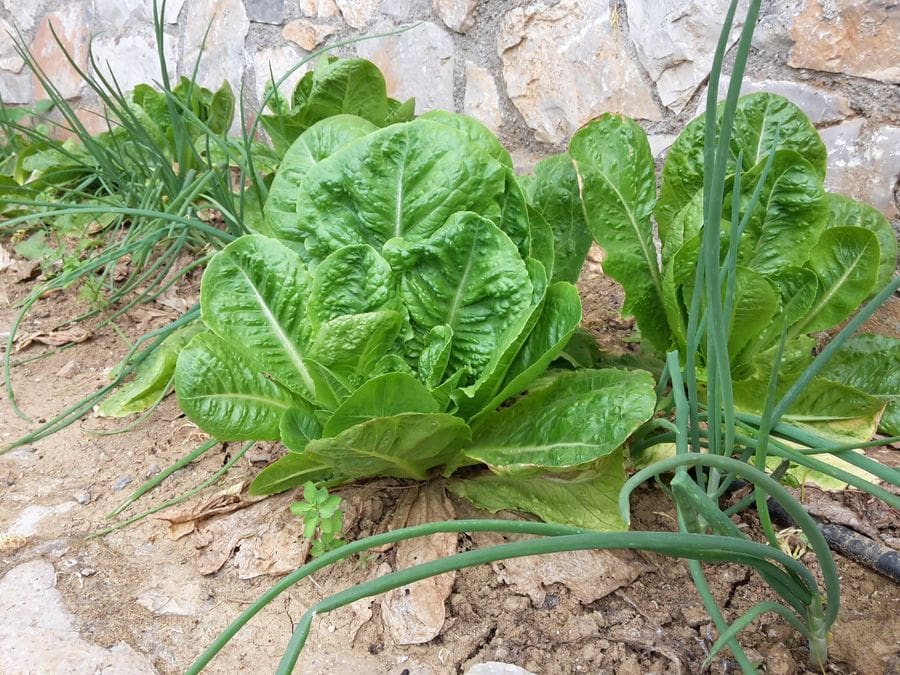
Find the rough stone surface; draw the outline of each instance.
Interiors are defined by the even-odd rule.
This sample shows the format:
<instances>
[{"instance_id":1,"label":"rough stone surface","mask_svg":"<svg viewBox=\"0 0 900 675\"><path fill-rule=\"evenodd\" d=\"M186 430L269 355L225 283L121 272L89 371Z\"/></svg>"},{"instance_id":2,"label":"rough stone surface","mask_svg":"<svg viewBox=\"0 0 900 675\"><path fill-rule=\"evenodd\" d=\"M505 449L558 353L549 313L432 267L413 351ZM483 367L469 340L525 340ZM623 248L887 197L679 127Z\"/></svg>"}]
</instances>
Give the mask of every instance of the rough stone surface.
<instances>
[{"instance_id":1,"label":"rough stone surface","mask_svg":"<svg viewBox=\"0 0 900 675\"><path fill-rule=\"evenodd\" d=\"M75 617L65 608L61 594L56 588L56 573L51 563L38 559L20 565L10 570L0 581L0 664L14 664L18 673L127 673L136 675L155 674L156 670L148 661L125 643L119 643L110 649L88 642L79 635Z\"/></svg>"},{"instance_id":2,"label":"rough stone surface","mask_svg":"<svg viewBox=\"0 0 900 675\"><path fill-rule=\"evenodd\" d=\"M561 143L589 119L607 111L617 112L645 120L660 120L661 111L653 99L649 88L644 84L637 66L628 54L623 37L612 27L609 4L582 0L562 0L553 7L538 2L511 10L503 19L498 45L508 95L540 142Z\"/></svg>"},{"instance_id":3,"label":"rough stone surface","mask_svg":"<svg viewBox=\"0 0 900 675\"><path fill-rule=\"evenodd\" d=\"M335 0L340 12L347 24L356 29L360 29L366 26L372 19L378 6L378 0Z\"/></svg>"},{"instance_id":4,"label":"rough stone surface","mask_svg":"<svg viewBox=\"0 0 900 675\"><path fill-rule=\"evenodd\" d=\"M191 72L198 57L206 34L206 42L202 55L201 67L198 73L198 81L201 86L217 89L226 78L236 90L240 87L243 62L244 41L249 30L250 23L241 0L192 0L188 5L184 43L180 72Z\"/></svg>"},{"instance_id":5,"label":"rough stone surface","mask_svg":"<svg viewBox=\"0 0 900 675\"><path fill-rule=\"evenodd\" d=\"M298 63L302 57L297 49L290 45L285 45L280 47L260 49L253 54L253 66L255 77L255 90L257 98L261 100L267 84L271 81L272 74L276 80L286 73L289 69ZM298 81L309 68L308 64L303 66L289 76L279 88L284 95L289 96Z\"/></svg>"},{"instance_id":6,"label":"rough stone surface","mask_svg":"<svg viewBox=\"0 0 900 675\"><path fill-rule=\"evenodd\" d=\"M653 158L657 158L663 155L671 146L677 137L675 134L648 134L648 140Z\"/></svg>"},{"instance_id":7,"label":"rough stone surface","mask_svg":"<svg viewBox=\"0 0 900 675\"><path fill-rule=\"evenodd\" d=\"M301 12L304 16L322 19L339 17L340 11L334 0L300 0L299 4Z\"/></svg>"},{"instance_id":8,"label":"rough stone surface","mask_svg":"<svg viewBox=\"0 0 900 675\"><path fill-rule=\"evenodd\" d=\"M93 6L94 18L97 23L104 24L118 31L128 29L138 23L152 24L152 3L145 0L94 0ZM166 4L165 21L171 24L176 22L185 0L168 0Z\"/></svg>"},{"instance_id":9,"label":"rough stone surface","mask_svg":"<svg viewBox=\"0 0 900 675\"><path fill-rule=\"evenodd\" d=\"M32 99L32 79L29 73L24 71L24 61L15 51L12 40L6 36L13 30L11 26L1 18L0 19L0 46L0 97L4 102L12 104L29 103Z\"/></svg>"},{"instance_id":10,"label":"rough stone surface","mask_svg":"<svg viewBox=\"0 0 900 675\"><path fill-rule=\"evenodd\" d=\"M105 34L95 39L92 45L96 62L104 72L104 76L113 73L119 86L126 91L141 83L160 82L161 72L156 42L151 27L143 27L139 33L109 39ZM170 37L165 41L166 63L174 65L176 62L177 46L174 38Z\"/></svg>"},{"instance_id":11,"label":"rough stone surface","mask_svg":"<svg viewBox=\"0 0 900 675\"><path fill-rule=\"evenodd\" d=\"M745 80L741 89L742 94L757 92L767 92L781 95L797 105L810 119L815 125L828 124L840 121L853 114L846 96L803 83L784 80Z\"/></svg>"},{"instance_id":12,"label":"rough stone surface","mask_svg":"<svg viewBox=\"0 0 900 675\"><path fill-rule=\"evenodd\" d=\"M783 59L793 44L789 35L789 28L795 16L799 13L803 0L781 0L762 4L759 21L754 32L753 41L753 46L774 55L780 55Z\"/></svg>"},{"instance_id":13,"label":"rough stone surface","mask_svg":"<svg viewBox=\"0 0 900 675\"><path fill-rule=\"evenodd\" d=\"M454 81L454 50L452 40L447 32L434 23L425 22L403 33L365 41L358 44L357 54L376 63L385 75L389 94L401 100L415 96L417 112L437 108L454 109L453 91ZM390 26L379 26L374 32L388 30Z\"/></svg>"},{"instance_id":14,"label":"rough stone surface","mask_svg":"<svg viewBox=\"0 0 900 675\"><path fill-rule=\"evenodd\" d=\"M655 83L661 102L667 107L677 112L681 111L693 94L709 74L723 18L731 0L663 0L653 4L640 0L626 0L630 33L641 62ZM736 16L743 16L747 2L743 1L740 5ZM731 36L736 35L742 23L737 21Z\"/></svg>"},{"instance_id":15,"label":"rough stone surface","mask_svg":"<svg viewBox=\"0 0 900 675\"><path fill-rule=\"evenodd\" d=\"M13 23L21 30L27 31L34 27L42 12L47 4L46 0L3 0L3 7L8 11Z\"/></svg>"},{"instance_id":16,"label":"rough stone surface","mask_svg":"<svg viewBox=\"0 0 900 675\"><path fill-rule=\"evenodd\" d=\"M245 0L246 11L249 19L254 22L277 25L281 24L285 16L284 0Z\"/></svg>"},{"instance_id":17,"label":"rough stone surface","mask_svg":"<svg viewBox=\"0 0 900 675\"><path fill-rule=\"evenodd\" d=\"M327 37L340 30L339 26L331 24L319 24L304 18L300 18L292 21L285 25L282 34L285 39L296 44L306 51L311 51L324 42Z\"/></svg>"},{"instance_id":18,"label":"rough stone surface","mask_svg":"<svg viewBox=\"0 0 900 675\"><path fill-rule=\"evenodd\" d=\"M894 0L806 0L801 11L794 19L790 28L790 36L794 42L788 61L790 66L854 75L891 83L900 83L900 8Z\"/></svg>"},{"instance_id":19,"label":"rough stone surface","mask_svg":"<svg viewBox=\"0 0 900 675\"><path fill-rule=\"evenodd\" d=\"M477 0L433 0L432 4L434 10L448 28L460 33L466 33L473 27L475 20L475 12L477 8Z\"/></svg>"},{"instance_id":20,"label":"rough stone surface","mask_svg":"<svg viewBox=\"0 0 900 675\"><path fill-rule=\"evenodd\" d=\"M464 100L464 112L480 121L496 133L503 122L497 86L495 79L489 70L471 62L467 62L465 73L466 86Z\"/></svg>"},{"instance_id":21,"label":"rough stone surface","mask_svg":"<svg viewBox=\"0 0 900 675\"><path fill-rule=\"evenodd\" d=\"M381 13L396 20L401 21L405 19L409 16L411 9L411 0L383 0L379 10Z\"/></svg>"},{"instance_id":22,"label":"rough stone surface","mask_svg":"<svg viewBox=\"0 0 900 675\"><path fill-rule=\"evenodd\" d=\"M475 665L468 669L464 675L534 675L532 672L513 664L501 662L483 662Z\"/></svg>"},{"instance_id":23,"label":"rough stone surface","mask_svg":"<svg viewBox=\"0 0 900 675\"><path fill-rule=\"evenodd\" d=\"M165 20L170 24L177 24L181 10L184 4L185 0L167 0Z\"/></svg>"},{"instance_id":24,"label":"rough stone surface","mask_svg":"<svg viewBox=\"0 0 900 675\"><path fill-rule=\"evenodd\" d=\"M900 126L887 125L873 128L860 118L825 129L820 132L828 150L828 162L825 184L827 189L867 202L884 213L889 218L896 218L898 214L897 205L893 197L893 190L900 176Z\"/></svg>"},{"instance_id":25,"label":"rough stone surface","mask_svg":"<svg viewBox=\"0 0 900 675\"><path fill-rule=\"evenodd\" d=\"M31 46L31 53L48 78L56 87L64 98L69 99L79 96L83 88L83 80L75 68L70 64L53 35L51 24L61 43L74 62L82 68L87 68L90 33L87 13L83 5L72 3L44 16L41 21ZM47 93L34 77L34 98L44 98Z\"/></svg>"},{"instance_id":26,"label":"rough stone surface","mask_svg":"<svg viewBox=\"0 0 900 675\"><path fill-rule=\"evenodd\" d=\"M16 519L7 529L6 534L25 537L29 537L37 533L42 522L50 517L66 513L71 510L76 506L76 502L72 501L66 501L52 507L41 505L29 505L22 512L17 515Z\"/></svg>"}]
</instances>

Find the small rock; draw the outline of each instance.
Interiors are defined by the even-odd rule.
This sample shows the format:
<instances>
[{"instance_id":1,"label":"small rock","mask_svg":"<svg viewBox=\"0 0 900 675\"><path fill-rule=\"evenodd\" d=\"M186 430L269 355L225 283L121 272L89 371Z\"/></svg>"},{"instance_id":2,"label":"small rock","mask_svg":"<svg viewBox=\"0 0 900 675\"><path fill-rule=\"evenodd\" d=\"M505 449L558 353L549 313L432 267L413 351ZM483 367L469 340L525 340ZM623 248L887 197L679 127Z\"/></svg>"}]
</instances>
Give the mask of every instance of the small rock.
<instances>
[{"instance_id":1,"label":"small rock","mask_svg":"<svg viewBox=\"0 0 900 675\"><path fill-rule=\"evenodd\" d=\"M398 21L406 19L409 15L411 7L410 6L411 0L383 0L379 10L384 15L389 16Z\"/></svg>"},{"instance_id":2,"label":"small rock","mask_svg":"<svg viewBox=\"0 0 900 675\"><path fill-rule=\"evenodd\" d=\"M645 0L626 0L630 34L640 60L657 86L657 90L663 105L679 113L696 90L709 74L724 14L730 4L729 0L660 0L650 3ZM744 10L738 9L730 41L736 40Z\"/></svg>"},{"instance_id":3,"label":"small rock","mask_svg":"<svg viewBox=\"0 0 900 675\"><path fill-rule=\"evenodd\" d=\"M785 80L762 80L756 81L745 79L741 87L741 94L747 94L755 92L767 92L781 95L797 105L807 116L814 125L838 122L844 119L852 113L848 99L840 94L799 82L793 82ZM705 96L701 104L705 107Z\"/></svg>"},{"instance_id":4,"label":"small rock","mask_svg":"<svg viewBox=\"0 0 900 675\"><path fill-rule=\"evenodd\" d=\"M290 22L283 28L282 35L285 39L295 43L303 49L307 51L312 51L318 46L329 36L339 31L339 27L334 25L320 25L305 19L297 19Z\"/></svg>"},{"instance_id":5,"label":"small rock","mask_svg":"<svg viewBox=\"0 0 900 675\"><path fill-rule=\"evenodd\" d=\"M862 120L852 120L821 130L820 134L828 150L828 161L825 185L827 189L868 203L892 219L897 215L893 192L900 160L900 126L882 125L869 126Z\"/></svg>"},{"instance_id":6,"label":"small rock","mask_svg":"<svg viewBox=\"0 0 900 675\"><path fill-rule=\"evenodd\" d=\"M352 27L358 29L364 28L373 17L380 0L335 0L336 3L346 23Z\"/></svg>"},{"instance_id":7,"label":"small rock","mask_svg":"<svg viewBox=\"0 0 900 675\"><path fill-rule=\"evenodd\" d=\"M73 498L78 504L82 505L86 505L90 503L92 499L91 493L87 490L79 490L73 493Z\"/></svg>"},{"instance_id":8,"label":"small rock","mask_svg":"<svg viewBox=\"0 0 900 675\"><path fill-rule=\"evenodd\" d=\"M186 27L181 54L181 72L191 72L202 50L202 61L196 84L218 90L224 80L228 80L237 92L240 88L244 59L244 42L251 26L242 0L193 0L187 3L187 15L184 21Z\"/></svg>"},{"instance_id":9,"label":"small rock","mask_svg":"<svg viewBox=\"0 0 900 675\"><path fill-rule=\"evenodd\" d=\"M686 623L689 627L696 628L709 621L709 617L704 607L697 605L690 606L681 608L681 613Z\"/></svg>"},{"instance_id":10,"label":"small rock","mask_svg":"<svg viewBox=\"0 0 900 675\"><path fill-rule=\"evenodd\" d=\"M14 552L24 547L27 543L27 538L17 534L0 534L0 554L6 554Z\"/></svg>"},{"instance_id":11,"label":"small rock","mask_svg":"<svg viewBox=\"0 0 900 675\"><path fill-rule=\"evenodd\" d=\"M5 672L34 673L61 673L65 672L94 673L127 673L135 675L150 675L157 672L151 663L126 643L121 642L108 649L85 640L79 633L80 620L66 608L62 595L56 587L57 573L52 564L38 558L11 569L0 580L0 668Z\"/></svg>"},{"instance_id":12,"label":"small rock","mask_svg":"<svg viewBox=\"0 0 900 675\"><path fill-rule=\"evenodd\" d=\"M503 608L506 613L520 613L528 611L531 605L531 603L527 596L512 594L503 603Z\"/></svg>"},{"instance_id":13,"label":"small rock","mask_svg":"<svg viewBox=\"0 0 900 675\"><path fill-rule=\"evenodd\" d=\"M133 478L129 475L124 475L117 479L111 488L115 491L118 491L123 489L132 482Z\"/></svg>"},{"instance_id":14,"label":"small rock","mask_svg":"<svg viewBox=\"0 0 900 675\"><path fill-rule=\"evenodd\" d=\"M432 5L434 10L438 15L447 27L459 33L465 33L473 27L475 19L475 11L477 7L477 0L433 0Z\"/></svg>"},{"instance_id":15,"label":"small rock","mask_svg":"<svg viewBox=\"0 0 900 675\"><path fill-rule=\"evenodd\" d=\"M766 673L769 675L794 675L798 672L798 667L796 662L791 655L789 650L782 645L775 645L768 650L766 657Z\"/></svg>"},{"instance_id":16,"label":"small rock","mask_svg":"<svg viewBox=\"0 0 900 675\"><path fill-rule=\"evenodd\" d=\"M500 662L484 662L473 666L466 671L464 675L535 675L530 671L513 664Z\"/></svg>"},{"instance_id":17,"label":"small rock","mask_svg":"<svg viewBox=\"0 0 900 675\"><path fill-rule=\"evenodd\" d=\"M59 9L44 16L40 23L31 46L32 56L49 81L53 82L61 95L67 99L75 98L82 93L84 82L76 67L70 62L69 57L78 66L86 69L88 65L88 51L91 34L87 13L84 6L79 3L67 3ZM34 77L34 99L46 98L46 94L38 79ZM51 30L51 25L56 33L56 38ZM60 43L66 51L66 55L60 47Z\"/></svg>"},{"instance_id":18,"label":"small rock","mask_svg":"<svg viewBox=\"0 0 900 675\"><path fill-rule=\"evenodd\" d=\"M304 16L322 19L339 17L340 11L334 0L300 0L300 8L301 12Z\"/></svg>"},{"instance_id":19,"label":"small rock","mask_svg":"<svg viewBox=\"0 0 900 675\"><path fill-rule=\"evenodd\" d=\"M84 567L79 572L80 576L85 577L90 577L96 575L97 571L96 569L88 567Z\"/></svg>"},{"instance_id":20,"label":"small rock","mask_svg":"<svg viewBox=\"0 0 900 675\"><path fill-rule=\"evenodd\" d=\"M78 372L78 363L74 360L67 363L57 371L56 376L62 378L69 379Z\"/></svg>"},{"instance_id":21,"label":"small rock","mask_svg":"<svg viewBox=\"0 0 900 675\"><path fill-rule=\"evenodd\" d=\"M253 58L255 77L255 89L257 96L261 101L267 86L271 83L272 76L277 80L298 63L301 57L299 50L292 44L284 44L277 47L260 49L255 51ZM279 90L284 95L289 97L297 83L310 66L307 64L297 69L280 85Z\"/></svg>"},{"instance_id":22,"label":"small rock","mask_svg":"<svg viewBox=\"0 0 900 675\"><path fill-rule=\"evenodd\" d=\"M145 476L146 478L150 478L155 475L159 473L161 469L158 464L153 463L147 470Z\"/></svg>"},{"instance_id":23,"label":"small rock","mask_svg":"<svg viewBox=\"0 0 900 675\"><path fill-rule=\"evenodd\" d=\"M616 669L617 675L643 675L644 671L641 667L637 655L631 654L620 663Z\"/></svg>"},{"instance_id":24,"label":"small rock","mask_svg":"<svg viewBox=\"0 0 900 675\"><path fill-rule=\"evenodd\" d=\"M284 0L245 0L245 5L248 18L253 22L270 24L275 25L280 25L284 19Z\"/></svg>"}]
</instances>

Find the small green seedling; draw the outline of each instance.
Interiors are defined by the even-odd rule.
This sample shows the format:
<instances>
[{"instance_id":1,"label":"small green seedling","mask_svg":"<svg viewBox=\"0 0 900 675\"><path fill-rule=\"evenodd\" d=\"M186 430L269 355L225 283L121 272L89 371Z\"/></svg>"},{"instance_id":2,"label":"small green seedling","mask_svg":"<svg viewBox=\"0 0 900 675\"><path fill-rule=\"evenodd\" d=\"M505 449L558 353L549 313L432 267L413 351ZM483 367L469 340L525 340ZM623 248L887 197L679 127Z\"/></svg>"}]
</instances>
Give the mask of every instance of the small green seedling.
<instances>
[{"instance_id":1,"label":"small green seedling","mask_svg":"<svg viewBox=\"0 0 900 675\"><path fill-rule=\"evenodd\" d=\"M304 536L312 542L310 553L312 557L317 557L342 545L343 513L339 508L343 499L338 495L329 495L327 488L317 488L312 481L307 481L304 486L303 500L292 504L291 509L294 514L303 519L304 525Z\"/></svg>"}]
</instances>

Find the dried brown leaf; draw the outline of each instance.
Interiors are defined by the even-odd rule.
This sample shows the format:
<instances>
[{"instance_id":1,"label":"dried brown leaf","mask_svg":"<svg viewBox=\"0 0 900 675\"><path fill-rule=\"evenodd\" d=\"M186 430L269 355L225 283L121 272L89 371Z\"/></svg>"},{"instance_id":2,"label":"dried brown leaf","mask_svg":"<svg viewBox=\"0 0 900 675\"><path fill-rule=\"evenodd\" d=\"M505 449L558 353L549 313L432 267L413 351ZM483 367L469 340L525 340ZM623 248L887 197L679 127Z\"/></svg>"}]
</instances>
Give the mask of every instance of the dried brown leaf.
<instances>
[{"instance_id":1,"label":"dried brown leaf","mask_svg":"<svg viewBox=\"0 0 900 675\"><path fill-rule=\"evenodd\" d=\"M38 262L25 260L16 260L8 268L8 273L13 283L23 283L31 280L39 276L41 269Z\"/></svg>"},{"instance_id":2,"label":"dried brown leaf","mask_svg":"<svg viewBox=\"0 0 900 675\"><path fill-rule=\"evenodd\" d=\"M157 319L163 319L170 320L177 317L177 313L169 307L154 307L145 305L135 308L129 312L129 317L135 321L141 323L148 323Z\"/></svg>"},{"instance_id":3,"label":"dried brown leaf","mask_svg":"<svg viewBox=\"0 0 900 675\"><path fill-rule=\"evenodd\" d=\"M282 575L294 570L306 561L311 547L310 540L300 537L299 519L294 519L297 526L291 527L282 522L273 522L265 523L253 534L240 540L238 550L233 559L240 579L249 579L265 575Z\"/></svg>"},{"instance_id":4,"label":"dried brown leaf","mask_svg":"<svg viewBox=\"0 0 900 675\"><path fill-rule=\"evenodd\" d=\"M306 560L311 543L302 536L302 521L291 514L288 505L294 496L286 494L257 501L239 510L195 522L194 545L197 550L197 564L199 572L205 575L214 573L221 569L232 556L240 578L251 578L266 574L283 574L295 569Z\"/></svg>"},{"instance_id":5,"label":"dried brown leaf","mask_svg":"<svg viewBox=\"0 0 900 675\"><path fill-rule=\"evenodd\" d=\"M359 631L373 616L372 606L377 596L369 596L353 602L349 606L353 614L349 627L349 638L352 643ZM388 563L384 562L373 569L367 580L372 580L391 573L392 569Z\"/></svg>"},{"instance_id":6,"label":"dried brown leaf","mask_svg":"<svg viewBox=\"0 0 900 675\"><path fill-rule=\"evenodd\" d=\"M17 353L26 349L34 343L38 343L50 346L62 346L68 344L80 343L89 339L93 335L88 331L77 328L53 331L49 333L45 332L38 332L27 335L16 340L17 345L14 351Z\"/></svg>"},{"instance_id":7,"label":"dried brown leaf","mask_svg":"<svg viewBox=\"0 0 900 675\"><path fill-rule=\"evenodd\" d=\"M382 618L393 639L399 644L420 644L430 641L439 634L446 617L445 602L452 590L456 573L450 572L390 591L382 603ZM456 554L458 539L456 533L441 533L428 537L404 541L397 546L396 559L397 569L403 569ZM432 522L455 519L455 510L446 495L442 484L433 482L420 488L408 511L405 526L412 526Z\"/></svg>"},{"instance_id":8,"label":"dried brown leaf","mask_svg":"<svg viewBox=\"0 0 900 675\"><path fill-rule=\"evenodd\" d=\"M589 604L632 582L645 571L645 567L632 558L605 551L590 550L566 552L535 557L517 558L491 564L501 581L513 587L515 592L529 596L534 607L542 606L546 598L548 586L558 583L567 587L582 604ZM474 537L479 545L495 545L511 540L500 535L480 534Z\"/></svg>"},{"instance_id":9,"label":"dried brown leaf","mask_svg":"<svg viewBox=\"0 0 900 675\"><path fill-rule=\"evenodd\" d=\"M810 489L805 497L804 506L810 514L833 524L847 527L878 541L880 535L878 529L871 524L868 520L850 508L836 501L830 494Z\"/></svg>"},{"instance_id":10,"label":"dried brown leaf","mask_svg":"<svg viewBox=\"0 0 900 675\"><path fill-rule=\"evenodd\" d=\"M185 297L179 297L176 287L172 286L165 292L156 298L155 302L160 305L173 309L180 315L188 311L192 306L198 302L198 297L195 293Z\"/></svg>"},{"instance_id":11,"label":"dried brown leaf","mask_svg":"<svg viewBox=\"0 0 900 675\"><path fill-rule=\"evenodd\" d=\"M231 485L201 502L192 504L179 510L172 511L166 515L157 516L160 520L165 520L172 525L182 524L192 522L196 523L213 516L227 514L247 507L265 498L258 496L250 496L245 491L250 482L245 481Z\"/></svg>"}]
</instances>

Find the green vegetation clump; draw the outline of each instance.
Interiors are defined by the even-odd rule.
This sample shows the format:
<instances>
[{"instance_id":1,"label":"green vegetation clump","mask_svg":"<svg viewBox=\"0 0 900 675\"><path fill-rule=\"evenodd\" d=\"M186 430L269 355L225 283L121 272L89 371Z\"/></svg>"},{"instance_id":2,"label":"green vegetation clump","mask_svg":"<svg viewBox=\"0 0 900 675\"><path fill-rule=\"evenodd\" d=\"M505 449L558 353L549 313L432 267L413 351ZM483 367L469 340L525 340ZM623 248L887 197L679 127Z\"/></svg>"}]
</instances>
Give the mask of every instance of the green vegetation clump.
<instances>
[{"instance_id":1,"label":"green vegetation clump","mask_svg":"<svg viewBox=\"0 0 900 675\"><path fill-rule=\"evenodd\" d=\"M164 63L162 83L122 93L114 80L81 74L105 106L106 132L92 136L18 40L17 47L51 99L26 111L0 107L0 232L14 236L19 254L42 261L44 280L24 303L7 340L5 381L13 405L11 346L27 311L49 291L81 284L95 304L76 320L100 316L100 326L155 298L194 270L203 268L199 303L168 326L141 337L113 372L113 381L10 446L35 441L68 425L94 408L110 418L147 413L174 388L180 408L211 439L133 493L112 517L221 441L245 443L220 471L189 493L113 525L112 530L194 494L222 476L257 441L280 441L287 452L257 475L250 491L266 495L303 486L303 500L293 504L316 558L269 590L205 651L189 672L199 672L245 623L280 592L319 569L377 546L440 532L488 531L535 535L531 539L466 552L369 581L315 604L298 623L279 672L292 670L315 615L435 574L512 557L568 550L630 548L683 558L719 635L709 659L727 645L745 672L755 669L734 637L761 614L777 613L808 640L811 663L823 669L840 598L835 560L817 524L783 485L799 473L866 491L896 508L900 474L860 452L898 430L898 340L853 333L898 287L895 238L889 223L872 208L824 190L826 150L810 121L787 99L767 93L738 97L760 1L750 2L725 100L717 103L722 62L738 2L729 8L712 73L706 112L685 127L667 155L659 191L648 139L634 120L606 113L575 133L567 152L541 161L531 176L515 175L509 153L487 128L465 116L437 110L416 116L413 102L390 99L381 72L367 60L320 57L287 99L272 81L254 124L226 84L213 92L184 77L172 87ZM471 520L416 526L344 544L336 485L379 476L421 481L444 476L450 490L490 512L513 508L545 521ZM635 316L641 339L641 361L600 355L593 336L581 329L582 303L574 285L593 240L605 249L604 271L625 288L624 314ZM701 562L749 565L772 588L773 596L728 624L710 591ZM650 479L663 485L675 508L678 532L629 532L629 494ZM819 576L783 550L769 515L768 500L780 503L816 555ZM755 507L764 541L755 541L731 516ZM722 500L744 482L750 495L729 508ZM828 344L819 344L820 333L843 325ZM56 126L75 134L75 139L57 141ZM238 111L242 137L228 136Z\"/></svg>"}]
</instances>

